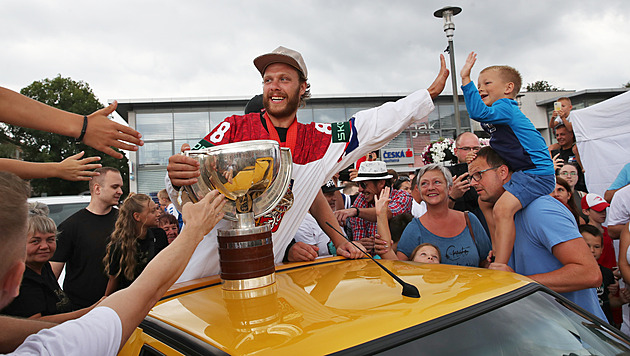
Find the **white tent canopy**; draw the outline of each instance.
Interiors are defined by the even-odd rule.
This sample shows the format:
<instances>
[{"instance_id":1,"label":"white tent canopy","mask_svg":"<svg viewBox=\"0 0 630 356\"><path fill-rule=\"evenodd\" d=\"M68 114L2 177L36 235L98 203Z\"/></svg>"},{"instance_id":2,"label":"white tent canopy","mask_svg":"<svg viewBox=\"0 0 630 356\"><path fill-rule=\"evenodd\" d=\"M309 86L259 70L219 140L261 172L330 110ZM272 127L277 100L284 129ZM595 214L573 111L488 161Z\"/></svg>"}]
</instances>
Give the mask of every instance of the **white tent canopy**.
<instances>
[{"instance_id":1,"label":"white tent canopy","mask_svg":"<svg viewBox=\"0 0 630 356\"><path fill-rule=\"evenodd\" d=\"M630 162L630 91L589 107L571 112L570 117L583 167L585 171L586 184L589 191L603 196L605 192L614 180L624 165Z\"/></svg>"}]
</instances>

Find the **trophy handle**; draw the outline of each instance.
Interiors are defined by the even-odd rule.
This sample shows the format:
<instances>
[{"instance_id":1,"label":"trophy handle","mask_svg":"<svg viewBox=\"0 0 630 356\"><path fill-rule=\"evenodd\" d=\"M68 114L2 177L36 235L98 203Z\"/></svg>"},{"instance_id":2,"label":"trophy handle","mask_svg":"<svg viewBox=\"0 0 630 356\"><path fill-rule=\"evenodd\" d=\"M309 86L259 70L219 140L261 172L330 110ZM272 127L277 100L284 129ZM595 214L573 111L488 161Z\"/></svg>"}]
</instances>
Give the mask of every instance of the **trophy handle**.
<instances>
[{"instance_id":1,"label":"trophy handle","mask_svg":"<svg viewBox=\"0 0 630 356\"><path fill-rule=\"evenodd\" d=\"M279 170L276 178L267 190L254 200L253 208L254 218L257 218L268 213L276 207L284 197L289 187L292 176L292 169L293 165L291 152L289 148L280 148L280 158L281 160Z\"/></svg>"}]
</instances>

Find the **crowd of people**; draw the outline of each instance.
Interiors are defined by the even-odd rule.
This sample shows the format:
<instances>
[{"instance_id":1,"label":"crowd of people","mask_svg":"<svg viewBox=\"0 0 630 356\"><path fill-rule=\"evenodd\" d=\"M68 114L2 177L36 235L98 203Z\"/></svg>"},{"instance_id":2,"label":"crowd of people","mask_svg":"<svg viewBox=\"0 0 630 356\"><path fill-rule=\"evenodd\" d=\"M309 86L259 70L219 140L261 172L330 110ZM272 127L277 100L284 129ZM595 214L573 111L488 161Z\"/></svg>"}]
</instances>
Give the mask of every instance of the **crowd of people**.
<instances>
[{"instance_id":1,"label":"crowd of people","mask_svg":"<svg viewBox=\"0 0 630 356\"><path fill-rule=\"evenodd\" d=\"M293 162L292 207L279 206L259 220L272 226L275 263L306 261L331 255L360 259L363 250L382 259L449 264L509 271L523 274L563 295L596 316L619 327L622 323L619 308L629 302L630 292L618 283L623 276L630 280L630 254L626 255L630 240L630 162L603 197L588 192L571 125L571 99L561 98L550 120L558 142L549 146L526 116L521 113L515 100L522 84L519 72L509 66L493 66L481 70L476 87L470 77L477 55L471 52L460 74L469 117L480 122L490 139L490 147L481 147L478 136L466 131L455 139L457 165L429 164L410 172L394 172L373 153L414 122L428 115L434 108L433 99L441 93L449 74L442 55L439 72L433 84L398 101L356 113L349 121L336 126L298 123L297 110L311 94L306 65L300 53L282 46L253 60L263 79L263 94L249 104L245 115L226 118L194 148L258 139L271 139L291 149ZM11 331L0 337L0 352L26 353L46 349L55 354L115 354L147 312L172 284L219 273L217 229L225 226L222 210L226 199L215 190L195 205L177 199L182 186L195 184L201 175L198 161L181 154L170 156L163 190L158 192L156 202L149 195L130 193L121 204L123 182L120 172L77 154L46 169L35 169L30 162L0 161L0 178L0 189L11 202L0 207L0 223L5 228L0 251L0 313L29 319L0 316ZM73 137L112 156L121 156L112 147L134 151L142 143L140 133L106 119L117 103L86 117L55 110L0 87L0 120ZM40 203L27 207L28 186L23 179L55 177L89 181L91 199L89 205L56 226ZM63 287L56 281L65 267ZM615 251L613 238L620 241L619 255ZM339 173L352 166L348 177Z\"/></svg>"}]
</instances>

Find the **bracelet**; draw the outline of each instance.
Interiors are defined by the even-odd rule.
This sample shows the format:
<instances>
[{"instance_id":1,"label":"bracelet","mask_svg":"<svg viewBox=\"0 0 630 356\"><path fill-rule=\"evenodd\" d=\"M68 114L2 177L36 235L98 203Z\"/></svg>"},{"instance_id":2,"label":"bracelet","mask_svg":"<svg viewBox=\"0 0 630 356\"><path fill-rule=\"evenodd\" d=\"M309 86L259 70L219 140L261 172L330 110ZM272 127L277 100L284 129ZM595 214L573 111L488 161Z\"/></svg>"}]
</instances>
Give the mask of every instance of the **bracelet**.
<instances>
[{"instance_id":1,"label":"bracelet","mask_svg":"<svg viewBox=\"0 0 630 356\"><path fill-rule=\"evenodd\" d=\"M83 124L82 129L80 135L76 140L77 143L82 142L86 132L88 122L87 118L88 117L84 115L83 118Z\"/></svg>"},{"instance_id":2,"label":"bracelet","mask_svg":"<svg viewBox=\"0 0 630 356\"><path fill-rule=\"evenodd\" d=\"M356 217L359 217L359 208L357 207L353 207L356 211Z\"/></svg>"},{"instance_id":3,"label":"bracelet","mask_svg":"<svg viewBox=\"0 0 630 356\"><path fill-rule=\"evenodd\" d=\"M455 200L452 196L449 195L448 197L451 201L456 202L456 198Z\"/></svg>"}]
</instances>

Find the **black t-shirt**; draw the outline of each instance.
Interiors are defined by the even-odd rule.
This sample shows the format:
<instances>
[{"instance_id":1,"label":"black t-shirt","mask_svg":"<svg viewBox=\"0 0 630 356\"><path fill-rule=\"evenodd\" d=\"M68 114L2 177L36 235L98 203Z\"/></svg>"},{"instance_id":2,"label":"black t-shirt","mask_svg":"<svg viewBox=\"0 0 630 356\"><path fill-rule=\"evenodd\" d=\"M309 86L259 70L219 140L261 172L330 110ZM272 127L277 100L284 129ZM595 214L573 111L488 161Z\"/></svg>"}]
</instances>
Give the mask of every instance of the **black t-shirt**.
<instances>
[{"instance_id":1,"label":"black t-shirt","mask_svg":"<svg viewBox=\"0 0 630 356\"><path fill-rule=\"evenodd\" d=\"M612 270L609 269L600 265L600 270L602 274L602 285L597 288L597 293L600 305L610 324L614 325L614 321L611 310L609 302L609 295L608 286L615 283L615 279Z\"/></svg>"},{"instance_id":2,"label":"black t-shirt","mask_svg":"<svg viewBox=\"0 0 630 356\"><path fill-rule=\"evenodd\" d=\"M19 294L6 308L2 310L3 314L22 317L29 317L39 313L43 316L52 315L69 312L74 309L70 300L59 286L48 261L43 266L41 276L27 266L24 272Z\"/></svg>"},{"instance_id":3,"label":"black t-shirt","mask_svg":"<svg viewBox=\"0 0 630 356\"><path fill-rule=\"evenodd\" d=\"M106 246L110 236L114 229L119 210L114 208L106 215L96 215L85 209L80 210L59 225L59 234L57 244L57 249L51 261L66 262L66 274L63 288L73 304L79 308L89 307L99 300L104 294L106 289L108 278L104 271L103 259L105 256Z\"/></svg>"},{"instance_id":4,"label":"black t-shirt","mask_svg":"<svg viewBox=\"0 0 630 356\"><path fill-rule=\"evenodd\" d=\"M457 199L456 200L453 207L454 210L465 212L468 211L472 212L480 221L485 231L489 234L489 229L484 215L479 206L478 201L478 195L475 188L471 186L468 191L465 192L463 196ZM459 176L468 171L468 165L465 163L461 163L453 166L447 167L453 176Z\"/></svg>"},{"instance_id":5,"label":"black t-shirt","mask_svg":"<svg viewBox=\"0 0 630 356\"><path fill-rule=\"evenodd\" d=\"M134 272L134 277L131 279L127 279L124 274L124 265L119 277L118 290L126 288L136 279L148 264L165 246L161 238L157 238L154 234L153 229L149 229L144 239L136 239L136 254L135 252L136 266ZM121 268L120 264L121 254L121 248L120 244L113 245L113 250L110 256L110 262L108 274L112 276L116 275ZM164 237L167 235L160 229L164 233ZM165 245L168 245L167 240Z\"/></svg>"}]
</instances>

